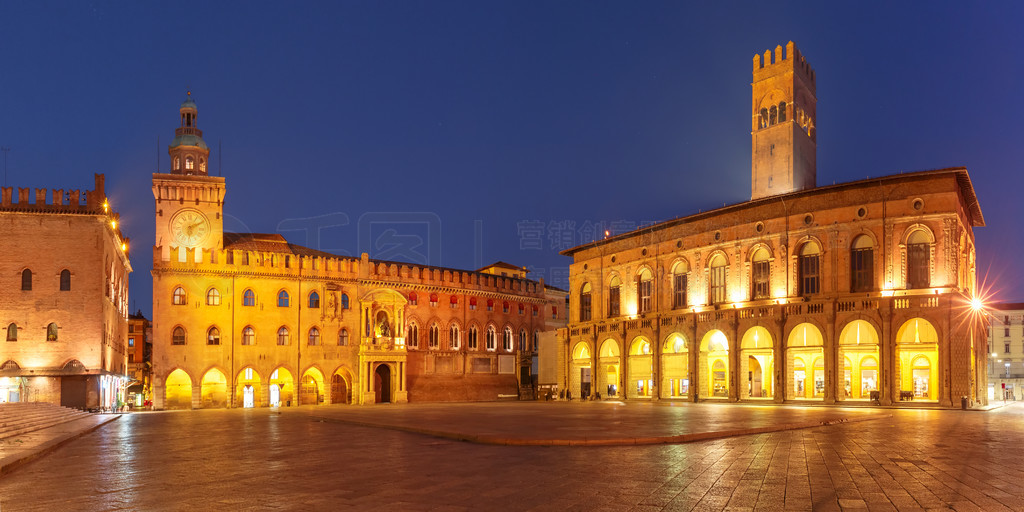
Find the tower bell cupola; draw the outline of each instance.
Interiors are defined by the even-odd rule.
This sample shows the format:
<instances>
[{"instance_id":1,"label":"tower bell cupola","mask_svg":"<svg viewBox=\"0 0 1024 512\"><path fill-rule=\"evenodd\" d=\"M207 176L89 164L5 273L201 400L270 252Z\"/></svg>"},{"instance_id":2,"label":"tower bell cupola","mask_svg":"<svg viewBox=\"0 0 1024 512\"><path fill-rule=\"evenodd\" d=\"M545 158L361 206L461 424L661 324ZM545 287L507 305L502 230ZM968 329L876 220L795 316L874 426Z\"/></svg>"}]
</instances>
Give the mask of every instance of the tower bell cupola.
<instances>
[{"instance_id":1,"label":"tower bell cupola","mask_svg":"<svg viewBox=\"0 0 1024 512\"><path fill-rule=\"evenodd\" d=\"M180 125L175 131L175 137L169 147L169 153L171 161L171 174L200 175L208 175L209 148L202 138L202 132L197 126L198 109L196 104L191 97L191 92L189 91L186 99L179 108L180 116Z\"/></svg>"}]
</instances>

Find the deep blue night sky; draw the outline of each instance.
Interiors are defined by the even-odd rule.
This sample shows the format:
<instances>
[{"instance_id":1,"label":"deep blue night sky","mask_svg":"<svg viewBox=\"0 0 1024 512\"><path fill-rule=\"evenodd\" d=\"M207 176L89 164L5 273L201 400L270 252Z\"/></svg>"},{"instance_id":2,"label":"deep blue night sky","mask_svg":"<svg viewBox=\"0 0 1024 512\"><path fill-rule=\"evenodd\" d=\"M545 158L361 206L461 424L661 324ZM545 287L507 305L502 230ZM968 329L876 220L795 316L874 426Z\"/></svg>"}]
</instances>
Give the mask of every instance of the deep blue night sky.
<instances>
[{"instance_id":1,"label":"deep blue night sky","mask_svg":"<svg viewBox=\"0 0 1024 512\"><path fill-rule=\"evenodd\" d=\"M108 194L132 243L131 305L150 315L153 224L152 171L169 169L167 151L186 90L192 89L215 175L221 161L228 188L226 209L229 231L280 232L296 243L343 254L426 259L444 266L470 268L499 259L531 267L553 284L561 285L569 261L556 251L589 240L593 225L618 230L750 199L750 89L752 56L793 39L817 72L818 184L910 171L963 165L969 168L988 226L976 230L980 274L997 287L999 300L1024 300L1024 278L1015 266L1024 247L1020 226L1024 116L1023 3L851 3L838 7L755 3L509 2L354 2L290 3L20 2L0 2L0 146L9 146L7 186L91 189L93 172L106 172ZM286 228L333 224L316 239Z\"/></svg>"}]
</instances>

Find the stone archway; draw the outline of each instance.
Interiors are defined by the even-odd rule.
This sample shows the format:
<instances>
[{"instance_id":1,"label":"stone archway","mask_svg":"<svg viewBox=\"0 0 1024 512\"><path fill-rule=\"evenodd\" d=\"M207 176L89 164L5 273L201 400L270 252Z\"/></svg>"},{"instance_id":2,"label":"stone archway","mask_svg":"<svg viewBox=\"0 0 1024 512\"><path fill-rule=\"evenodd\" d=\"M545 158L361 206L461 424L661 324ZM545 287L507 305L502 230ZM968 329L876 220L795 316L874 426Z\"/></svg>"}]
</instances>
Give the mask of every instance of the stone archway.
<instances>
[{"instance_id":1,"label":"stone archway","mask_svg":"<svg viewBox=\"0 0 1024 512\"><path fill-rule=\"evenodd\" d=\"M165 380L165 394L164 409L192 409L193 405L192 400L192 379L185 371L179 368L170 373Z\"/></svg>"},{"instance_id":2,"label":"stone archway","mask_svg":"<svg viewBox=\"0 0 1024 512\"><path fill-rule=\"evenodd\" d=\"M386 364L379 364L374 371L374 379L375 403L392 403L392 389L391 368Z\"/></svg>"}]
</instances>

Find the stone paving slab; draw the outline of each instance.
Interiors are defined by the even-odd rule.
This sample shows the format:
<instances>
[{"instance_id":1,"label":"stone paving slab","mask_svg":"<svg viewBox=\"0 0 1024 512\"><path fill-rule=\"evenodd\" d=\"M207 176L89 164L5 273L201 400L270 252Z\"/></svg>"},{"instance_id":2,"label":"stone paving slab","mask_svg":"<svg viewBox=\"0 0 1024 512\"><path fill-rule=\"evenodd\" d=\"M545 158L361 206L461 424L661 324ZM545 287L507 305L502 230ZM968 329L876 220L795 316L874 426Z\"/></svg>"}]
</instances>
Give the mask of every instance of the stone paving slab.
<instances>
[{"instance_id":1,"label":"stone paving slab","mask_svg":"<svg viewBox=\"0 0 1024 512\"><path fill-rule=\"evenodd\" d=\"M21 465L44 455L65 443L88 433L120 417L120 414L94 414L46 428L0 440L0 475L6 474Z\"/></svg>"},{"instance_id":2,"label":"stone paving slab","mask_svg":"<svg viewBox=\"0 0 1024 512\"><path fill-rule=\"evenodd\" d=\"M377 428L384 428L482 444L533 446L620 446L682 443L736 436L824 426L891 417L890 412L859 408L819 408L690 403L656 404L648 402L527 402L501 403L376 405L367 407L327 406L280 410L287 413L307 413L320 420Z\"/></svg>"}]
</instances>

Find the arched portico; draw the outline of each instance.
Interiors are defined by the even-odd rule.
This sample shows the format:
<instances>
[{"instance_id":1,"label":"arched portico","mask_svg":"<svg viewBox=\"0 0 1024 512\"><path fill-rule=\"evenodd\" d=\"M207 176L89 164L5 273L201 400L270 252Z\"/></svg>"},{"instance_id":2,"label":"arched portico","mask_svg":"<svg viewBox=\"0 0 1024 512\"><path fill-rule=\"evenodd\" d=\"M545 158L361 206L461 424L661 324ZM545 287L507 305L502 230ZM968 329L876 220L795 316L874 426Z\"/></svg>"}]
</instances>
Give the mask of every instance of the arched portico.
<instances>
[{"instance_id":1,"label":"arched portico","mask_svg":"<svg viewBox=\"0 0 1024 512\"><path fill-rule=\"evenodd\" d=\"M351 373L346 369L339 367L331 377L330 403L335 404L347 404L351 403L351 398L352 384Z\"/></svg>"},{"instance_id":2,"label":"arched portico","mask_svg":"<svg viewBox=\"0 0 1024 512\"><path fill-rule=\"evenodd\" d=\"M245 408L263 407L267 405L265 399L260 375L250 365L239 371L236 376L235 395L235 406Z\"/></svg>"},{"instance_id":3,"label":"arched portico","mask_svg":"<svg viewBox=\"0 0 1024 512\"><path fill-rule=\"evenodd\" d=\"M690 384L688 372L689 366L689 354L687 341L681 333L673 333L668 336L661 351L661 380L662 384L660 392L661 398L687 398L690 393Z\"/></svg>"},{"instance_id":4,"label":"arched portico","mask_svg":"<svg viewBox=\"0 0 1024 512\"><path fill-rule=\"evenodd\" d=\"M585 342L579 342L574 347L571 353L571 359L569 380L567 392L571 393L571 396L578 398L589 395L591 391L592 351L589 343Z\"/></svg>"},{"instance_id":5,"label":"arched portico","mask_svg":"<svg viewBox=\"0 0 1024 512\"><path fill-rule=\"evenodd\" d=\"M699 358L699 371L704 375L697 375L700 383L700 396L711 399L728 399L731 384L729 373L729 341L725 333L720 330L715 329L707 332L701 340Z\"/></svg>"},{"instance_id":6,"label":"arched portico","mask_svg":"<svg viewBox=\"0 0 1024 512\"><path fill-rule=\"evenodd\" d=\"M324 390L324 377L321 371L315 367L311 367L305 371L300 381L299 400L299 405L319 405L322 401L322 394Z\"/></svg>"},{"instance_id":7,"label":"arched portico","mask_svg":"<svg viewBox=\"0 0 1024 512\"><path fill-rule=\"evenodd\" d=\"M620 376L620 366L621 356L618 342L614 339L608 338L601 344L598 361L596 392L601 393L605 398L619 396Z\"/></svg>"},{"instance_id":8,"label":"arched portico","mask_svg":"<svg viewBox=\"0 0 1024 512\"><path fill-rule=\"evenodd\" d=\"M755 326L748 329L741 338L741 347L739 356L740 376L744 381L739 390L741 399L768 399L773 398L775 393L773 376L775 368L773 339L768 329L762 326Z\"/></svg>"},{"instance_id":9,"label":"arched portico","mask_svg":"<svg viewBox=\"0 0 1024 512\"><path fill-rule=\"evenodd\" d=\"M227 408L227 398L228 382L226 377L221 369L215 368L211 368L204 375L201 382L201 408Z\"/></svg>"},{"instance_id":10,"label":"arched portico","mask_svg":"<svg viewBox=\"0 0 1024 512\"><path fill-rule=\"evenodd\" d=\"M804 322L794 327L790 332L786 347L786 376L787 384L786 399L796 399L823 400L825 395L824 339L820 330L813 324Z\"/></svg>"},{"instance_id":11,"label":"arched portico","mask_svg":"<svg viewBox=\"0 0 1024 512\"><path fill-rule=\"evenodd\" d=\"M626 386L626 393L629 398L650 398L653 392L652 357L652 349L650 341L646 337L638 336L631 342L628 360L628 376L629 382Z\"/></svg>"},{"instance_id":12,"label":"arched portico","mask_svg":"<svg viewBox=\"0 0 1024 512\"><path fill-rule=\"evenodd\" d=\"M286 368L282 366L275 369L270 375L268 387L268 405L272 407L296 405L295 398L295 383L291 372Z\"/></svg>"},{"instance_id":13,"label":"arched portico","mask_svg":"<svg viewBox=\"0 0 1024 512\"><path fill-rule=\"evenodd\" d=\"M870 400L872 392L879 392L879 335L873 324L860 318L849 322L842 329L839 336L837 365L842 365L842 378L838 379L837 397L841 400Z\"/></svg>"},{"instance_id":14,"label":"arched portico","mask_svg":"<svg viewBox=\"0 0 1024 512\"><path fill-rule=\"evenodd\" d=\"M193 409L193 388L192 379L187 372L179 368L173 371L166 377L164 387L165 393L164 404L164 408L169 410L178 409Z\"/></svg>"},{"instance_id":15,"label":"arched portico","mask_svg":"<svg viewBox=\"0 0 1024 512\"><path fill-rule=\"evenodd\" d=\"M902 324L897 332L896 369L898 387L900 392L896 399L904 400L911 399L915 400L936 401L940 395L938 334L933 324L924 318L911 318Z\"/></svg>"}]
</instances>

